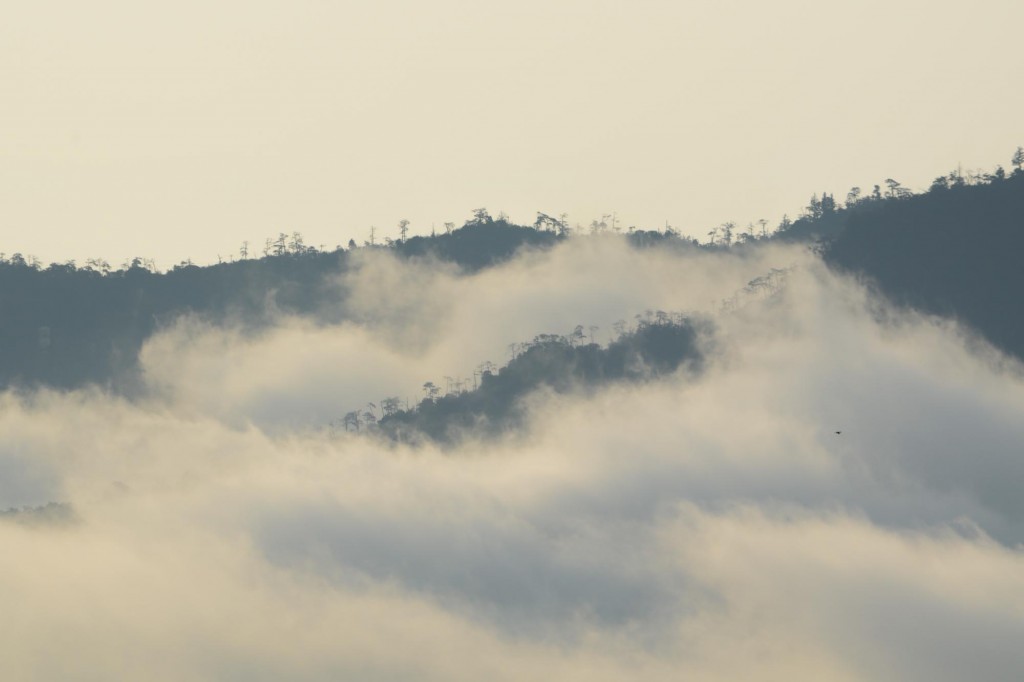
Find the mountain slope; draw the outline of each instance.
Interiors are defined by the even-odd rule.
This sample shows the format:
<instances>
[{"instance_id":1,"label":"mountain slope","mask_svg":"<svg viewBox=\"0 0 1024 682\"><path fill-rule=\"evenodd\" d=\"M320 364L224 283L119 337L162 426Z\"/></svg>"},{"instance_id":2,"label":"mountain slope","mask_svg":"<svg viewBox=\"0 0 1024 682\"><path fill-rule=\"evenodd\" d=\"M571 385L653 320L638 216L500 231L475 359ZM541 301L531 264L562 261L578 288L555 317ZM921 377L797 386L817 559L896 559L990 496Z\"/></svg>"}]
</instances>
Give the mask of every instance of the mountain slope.
<instances>
[{"instance_id":1,"label":"mountain slope","mask_svg":"<svg viewBox=\"0 0 1024 682\"><path fill-rule=\"evenodd\" d=\"M1024 177L1021 172L1009 178L978 185L936 189L926 194L889 202L869 214L852 214L845 228L824 249L825 260L833 267L860 275L893 301L930 313L951 317L970 325L1000 349L1024 359Z\"/></svg>"}]
</instances>

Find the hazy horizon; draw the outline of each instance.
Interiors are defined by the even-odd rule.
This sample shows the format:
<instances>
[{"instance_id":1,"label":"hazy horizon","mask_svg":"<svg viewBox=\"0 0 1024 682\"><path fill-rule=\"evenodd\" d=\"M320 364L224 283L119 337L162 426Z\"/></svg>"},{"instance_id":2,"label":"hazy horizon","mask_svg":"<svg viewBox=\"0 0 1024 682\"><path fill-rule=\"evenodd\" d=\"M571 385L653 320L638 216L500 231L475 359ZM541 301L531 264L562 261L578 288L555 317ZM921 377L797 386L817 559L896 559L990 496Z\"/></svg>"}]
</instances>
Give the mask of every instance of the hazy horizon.
<instances>
[{"instance_id":1,"label":"hazy horizon","mask_svg":"<svg viewBox=\"0 0 1024 682\"><path fill-rule=\"evenodd\" d=\"M1010 86L1024 69L1017 33L1024 11L1018 2L864 2L855 7L796 2L522 2L512 6L462 0L322 3L186 2L156 9L116 0L84 5L59 1L12 6L0 31L0 57L6 85L0 93L6 123L0 131L0 221L5 251L37 255L43 262L143 256L166 268L189 257L202 264L236 253L245 239L258 252L264 238L299 230L310 245L363 243L374 224L382 236L397 237L397 221L409 218L413 235L465 220L477 206L531 224L536 211L567 214L574 225L615 213L621 225L661 230L666 224L699 238L717 224L794 216L814 192L868 188L890 176L917 190L961 164L966 171L1006 164L1022 137L1018 120L1024 92Z\"/></svg>"}]
</instances>

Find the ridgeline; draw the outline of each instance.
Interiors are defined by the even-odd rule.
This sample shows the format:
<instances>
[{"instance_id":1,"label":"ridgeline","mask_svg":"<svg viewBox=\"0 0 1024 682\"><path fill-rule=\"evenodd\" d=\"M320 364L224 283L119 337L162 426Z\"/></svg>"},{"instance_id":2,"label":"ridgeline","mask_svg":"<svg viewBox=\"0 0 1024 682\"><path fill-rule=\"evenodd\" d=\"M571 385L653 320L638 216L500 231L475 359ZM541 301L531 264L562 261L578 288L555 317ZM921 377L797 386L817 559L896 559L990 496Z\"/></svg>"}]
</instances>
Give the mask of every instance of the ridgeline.
<instances>
[{"instance_id":1,"label":"ridgeline","mask_svg":"<svg viewBox=\"0 0 1024 682\"><path fill-rule=\"evenodd\" d=\"M576 336L541 335L521 347L517 355L503 368L484 367L480 374L480 384L473 389L440 395L440 388L429 382L423 386L426 396L414 409L397 410L398 398L382 400L383 415L376 429L394 441L417 442L425 439L444 444L458 442L464 433L493 436L511 432L523 422L526 410L522 398L543 387L560 394L576 391L586 391L610 383L643 381L665 376L684 366L694 374L703 368L701 344L710 338L711 323L660 313L657 317L641 319L635 329L624 332L606 347L583 342L582 328L578 327ZM341 425L345 430L360 429L360 415L368 427L375 421L375 414L355 411L344 416Z\"/></svg>"},{"instance_id":2,"label":"ridgeline","mask_svg":"<svg viewBox=\"0 0 1024 682\"><path fill-rule=\"evenodd\" d=\"M533 226L514 225L478 209L464 226L434 236L410 238L325 251L304 246L299 235L268 240L264 256L199 267L186 262L159 273L145 259L136 258L116 270L100 260L78 267L73 262L43 266L31 257L0 255L0 387L37 386L72 388L93 383L115 390L130 390L137 378L139 350L149 336L181 315L194 315L217 324L231 323L258 330L281 313L313 317L327 324L345 319L345 292L339 276L353 268L358 252L384 249L403 259L431 259L456 264L467 274L504 262L524 248L545 249L585 230L541 213ZM893 179L865 194L853 187L842 204L829 194L815 195L795 222L786 217L769 233L766 220L741 232L732 222L714 228L702 244L667 227L663 232L629 229L620 235L634 248L723 250L751 248L767 240L813 244L831 267L857 275L893 302L962 321L1008 354L1024 359L1024 266L1024 150L1018 149L1012 175L997 167L994 173L962 175L959 171L936 178L927 192L916 195ZM620 231L601 220L589 225L591 235Z\"/></svg>"}]
</instances>

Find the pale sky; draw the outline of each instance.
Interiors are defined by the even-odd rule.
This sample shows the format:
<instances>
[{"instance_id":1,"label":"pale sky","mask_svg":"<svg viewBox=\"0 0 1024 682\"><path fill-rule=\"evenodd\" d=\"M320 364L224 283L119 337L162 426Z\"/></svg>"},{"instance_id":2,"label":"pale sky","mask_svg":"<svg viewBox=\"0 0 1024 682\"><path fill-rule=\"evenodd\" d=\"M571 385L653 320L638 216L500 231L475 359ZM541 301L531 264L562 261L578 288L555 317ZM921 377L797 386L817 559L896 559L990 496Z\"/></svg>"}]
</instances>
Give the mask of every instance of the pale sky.
<instances>
[{"instance_id":1,"label":"pale sky","mask_svg":"<svg viewBox=\"0 0 1024 682\"><path fill-rule=\"evenodd\" d=\"M267 236L299 230L311 245L363 242L373 224L382 236L397 236L397 221L407 217L418 235L449 221L460 224L479 206L530 224L537 210L584 224L615 211L622 224L658 229L668 223L695 236L728 219L741 223L796 214L812 192L831 191L840 199L853 184L868 188L890 176L917 190L958 165L989 170L1023 144L1024 4L1018 0L810 2L795 0L676 1L524 0L515 3L462 0L345 2L304 0L149 3L136 0L40 1L5 6L0 31L0 251L33 254L45 261L102 257L115 263L134 255L154 258L161 269L189 257L202 264L236 253L243 239L256 251Z\"/></svg>"}]
</instances>

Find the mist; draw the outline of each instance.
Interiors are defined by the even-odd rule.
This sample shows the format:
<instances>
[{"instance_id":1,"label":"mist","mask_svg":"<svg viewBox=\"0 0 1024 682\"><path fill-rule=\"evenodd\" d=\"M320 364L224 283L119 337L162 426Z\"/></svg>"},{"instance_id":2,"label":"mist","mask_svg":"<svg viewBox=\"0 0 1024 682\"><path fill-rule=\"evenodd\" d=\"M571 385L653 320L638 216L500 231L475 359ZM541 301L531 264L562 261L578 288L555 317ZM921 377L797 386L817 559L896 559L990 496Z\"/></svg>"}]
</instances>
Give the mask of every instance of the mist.
<instances>
[{"instance_id":1,"label":"mist","mask_svg":"<svg viewBox=\"0 0 1024 682\"><path fill-rule=\"evenodd\" d=\"M633 248L609 236L568 241L470 275L429 261L402 261L374 252L339 278L338 323L282 315L259 333L184 317L148 341L140 359L145 390L130 398L98 390L6 392L0 399L0 509L0 541L11 559L0 564L4 657L11 679L590 680L667 679L1005 680L1024 667L1024 562L1023 441L1024 384L1020 366L952 322L891 307L853 279L835 275L806 248L772 245L720 252ZM650 309L710 319L703 370L586 391L540 391L528 397L526 425L513 435L468 437L453 446L396 444L370 433L339 432L328 425L342 413L388 395L419 402L424 382L470 376L482 361L507 362L510 344L593 324L595 342L608 343L613 325ZM55 501L71 512L49 518L32 511ZM774 271L772 288L748 286Z\"/></svg>"}]
</instances>

